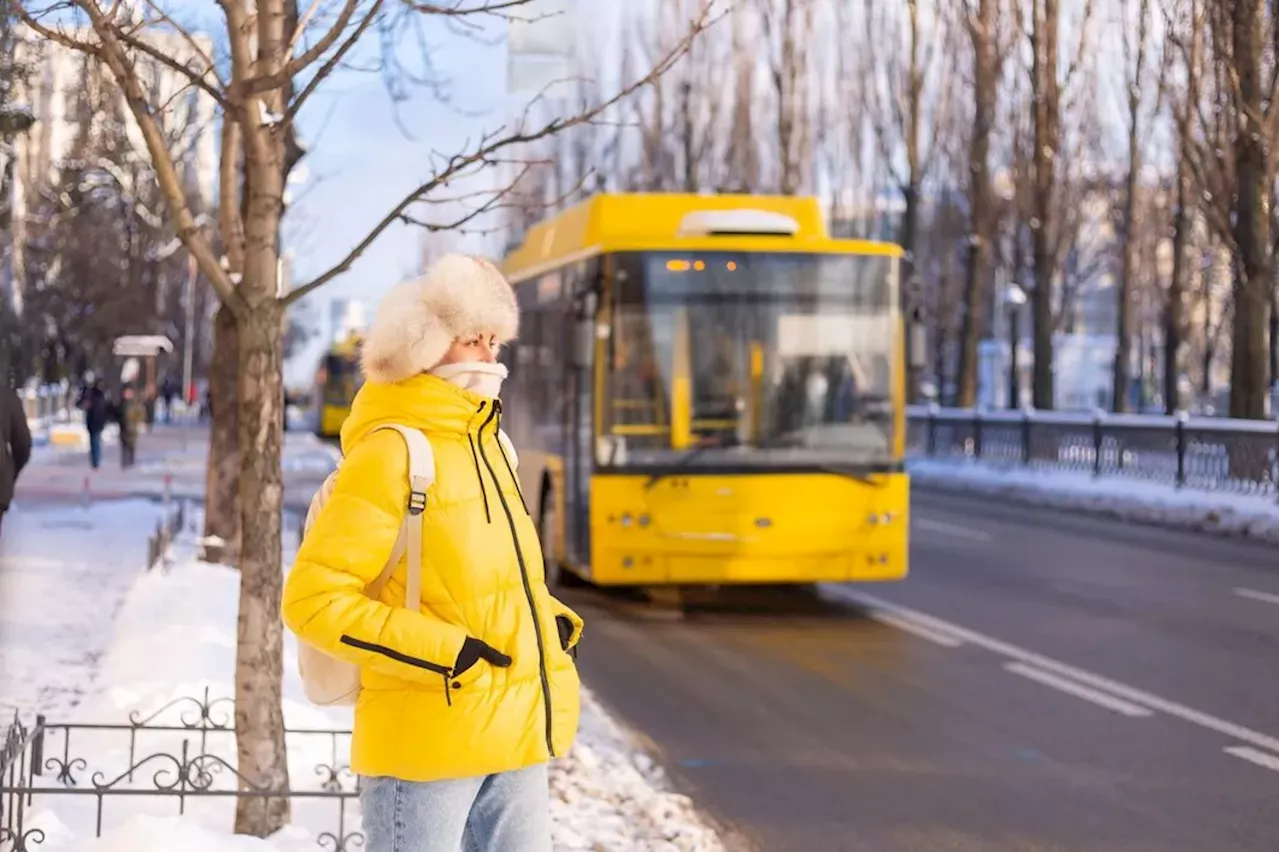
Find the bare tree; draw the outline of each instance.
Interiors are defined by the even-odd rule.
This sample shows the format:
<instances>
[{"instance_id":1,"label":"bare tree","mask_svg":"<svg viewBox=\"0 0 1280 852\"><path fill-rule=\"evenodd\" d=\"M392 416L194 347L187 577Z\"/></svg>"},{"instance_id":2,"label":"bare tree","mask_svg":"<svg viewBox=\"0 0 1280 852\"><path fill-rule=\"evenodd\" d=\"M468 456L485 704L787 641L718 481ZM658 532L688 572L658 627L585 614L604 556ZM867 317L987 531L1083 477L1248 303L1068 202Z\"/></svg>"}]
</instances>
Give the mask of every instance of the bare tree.
<instances>
[{"instance_id":1,"label":"bare tree","mask_svg":"<svg viewBox=\"0 0 1280 852\"><path fill-rule=\"evenodd\" d=\"M647 72L581 112L536 123L524 116L485 135L465 150L435 159L431 176L411 189L336 265L288 293L280 293L277 272L285 182L291 158L290 133L300 111L365 37L394 22L388 16L436 16L463 24L512 14L528 0L477 0L473 3L434 4L405 0L339 0L319 14L296 16L288 0L259 0L248 7L234 0L220 2L230 63L220 68L203 49L181 59L150 35L156 28L176 32L185 44L198 48L197 40L154 6L138 18L123 4L102 5L96 0L73 0L74 10L88 21L87 29L71 30L57 22L63 3L25 0L15 5L24 22L46 38L100 59L109 68L135 119L176 233L208 279L234 323L238 372L236 391L241 584L237 641L236 720L239 771L251 782L272 788L287 789L288 777L281 704L282 626L279 618L283 489L281 466L284 313L287 307L347 271L394 222L420 223L414 208L444 185L501 162L520 145L590 121L667 70L712 19L710 2L702 6L682 39ZM217 240L199 223L152 105L143 61L157 62L215 100L224 117L222 183L242 204L221 204ZM238 800L236 831L266 837L288 820L288 799ZM506 204L509 187L501 187L453 221L429 224L434 230L460 226Z\"/></svg>"},{"instance_id":2,"label":"bare tree","mask_svg":"<svg viewBox=\"0 0 1280 852\"><path fill-rule=\"evenodd\" d=\"M966 0L962 13L972 49L974 111L968 151L969 169L968 179L970 231L959 344L956 404L962 407L972 407L976 402L978 345L983 326L983 308L989 291L992 263L992 249L998 224L996 205L993 198L990 153L993 129L997 114L1001 59L1004 54L1001 43L1000 0Z\"/></svg>"},{"instance_id":3,"label":"bare tree","mask_svg":"<svg viewBox=\"0 0 1280 852\"><path fill-rule=\"evenodd\" d=\"M766 54L776 111L775 141L778 164L777 189L784 195L798 194L807 184L812 172L811 150L812 120L810 103L811 83L809 72L815 7L813 0L758 0L759 19L762 29L762 46Z\"/></svg>"},{"instance_id":4,"label":"bare tree","mask_svg":"<svg viewBox=\"0 0 1280 852\"><path fill-rule=\"evenodd\" d=\"M914 268L918 258L918 234L923 185L931 163L934 147L929 129L934 124L931 103L941 113L949 102L925 88L935 81L932 72L939 46L946 46L945 34L940 32L940 4L908 0L903 8L870 3L866 9L866 45L878 45L881 49L864 51L868 63L862 78L870 98L881 159L887 164L890 177L903 198L904 209L897 238L907 259L902 296L904 314L919 317L922 299L920 279ZM914 403L918 397L920 378L918 368L909 367L906 379L907 401ZM927 26L925 18L935 23Z\"/></svg>"},{"instance_id":5,"label":"bare tree","mask_svg":"<svg viewBox=\"0 0 1280 852\"><path fill-rule=\"evenodd\" d=\"M730 191L748 192L758 185L760 174L760 157L755 125L757 56L754 34L749 28L753 20L744 7L735 11L732 21L731 66L733 90L730 99L732 106L728 136L727 170L722 185Z\"/></svg>"},{"instance_id":6,"label":"bare tree","mask_svg":"<svg viewBox=\"0 0 1280 852\"><path fill-rule=\"evenodd\" d=\"M1132 329L1130 313L1136 268L1137 241L1134 237L1144 146L1151 125L1143 120L1152 99L1146 80L1153 61L1151 54L1157 47L1150 35L1153 13L1150 0L1138 0L1136 19L1129 0L1122 0L1120 30L1125 68L1125 99L1127 110L1127 166L1122 219L1118 230L1121 243L1121 266L1116 298L1116 344L1113 368L1112 408L1117 412L1127 411ZM1166 65L1157 54L1154 60L1158 64L1159 76L1154 97L1155 103L1153 111L1158 112L1164 95L1164 76Z\"/></svg>"},{"instance_id":7,"label":"bare tree","mask_svg":"<svg viewBox=\"0 0 1280 852\"><path fill-rule=\"evenodd\" d=\"M1232 335L1230 416L1240 418L1262 419L1266 416L1270 350L1267 340L1275 307L1276 254L1272 212L1275 190L1277 127L1277 17L1275 3L1264 0L1212 0L1208 5L1214 62L1222 68L1227 82L1225 104L1233 118L1235 175L1234 204L1230 221L1237 263Z\"/></svg>"},{"instance_id":8,"label":"bare tree","mask_svg":"<svg viewBox=\"0 0 1280 852\"><path fill-rule=\"evenodd\" d=\"M1036 408L1052 409L1054 405L1053 360L1054 290L1062 247L1062 220L1065 207L1062 203L1061 183L1066 165L1063 148L1063 96L1081 65L1088 41L1089 22L1092 12L1092 0L1085 0L1080 21L1078 45L1064 75L1060 64L1061 16L1059 0L1031 0L1029 37L1032 50L1031 77L1033 116L1033 174L1031 200L1031 247L1034 284L1032 299L1034 368L1033 373L1033 402Z\"/></svg>"},{"instance_id":9,"label":"bare tree","mask_svg":"<svg viewBox=\"0 0 1280 852\"><path fill-rule=\"evenodd\" d=\"M1166 12L1166 56L1171 64L1178 45L1179 31L1187 33L1186 50L1181 52L1180 96L1172 96L1172 111L1175 128L1176 159L1173 216L1172 270L1166 294L1163 318L1164 358L1163 393L1166 412L1173 415L1180 407L1179 383L1181 368L1181 350L1185 335L1184 301L1189 277L1188 256L1198 203L1191 161L1195 144L1195 118L1198 112L1202 56L1203 7L1200 0L1190 0L1186 10L1186 20L1175 20ZM1211 378L1211 370L1206 366L1202 381L1206 387ZM1206 303L1206 317L1210 313Z\"/></svg>"},{"instance_id":10,"label":"bare tree","mask_svg":"<svg viewBox=\"0 0 1280 852\"><path fill-rule=\"evenodd\" d=\"M1234 260L1232 297L1230 416L1255 419L1265 417L1273 347L1268 340L1274 329L1276 260L1275 241L1275 177L1277 161L1277 16L1275 3L1264 0L1199 0L1188 15L1166 10L1166 18L1186 68L1196 69L1196 97L1187 96L1189 117L1186 137L1194 139L1182 160L1200 194L1199 210L1214 233L1229 249Z\"/></svg>"}]
</instances>

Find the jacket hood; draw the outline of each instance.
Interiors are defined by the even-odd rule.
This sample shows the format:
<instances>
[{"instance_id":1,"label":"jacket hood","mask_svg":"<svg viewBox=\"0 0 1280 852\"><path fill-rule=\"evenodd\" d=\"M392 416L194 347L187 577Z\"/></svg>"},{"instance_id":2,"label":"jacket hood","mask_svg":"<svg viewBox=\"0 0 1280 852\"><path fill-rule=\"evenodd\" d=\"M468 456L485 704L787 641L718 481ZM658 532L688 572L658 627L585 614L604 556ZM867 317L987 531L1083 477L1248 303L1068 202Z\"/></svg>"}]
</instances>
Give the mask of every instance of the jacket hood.
<instances>
[{"instance_id":1,"label":"jacket hood","mask_svg":"<svg viewBox=\"0 0 1280 852\"><path fill-rule=\"evenodd\" d=\"M363 371L368 381L393 384L433 368L439 363L455 339L476 335L494 335L500 344L515 338L518 328L518 305L513 289L497 267L488 260L471 255L449 254L439 259L423 277L397 284L381 302L364 340L361 357Z\"/></svg>"},{"instance_id":2,"label":"jacket hood","mask_svg":"<svg viewBox=\"0 0 1280 852\"><path fill-rule=\"evenodd\" d=\"M361 439L380 426L395 424L416 428L428 433L468 433L479 425L487 414L481 412L482 404L489 400L479 394L461 388L444 379L426 374L418 374L396 384L365 383L356 394L350 412L341 429L341 445L344 456Z\"/></svg>"}]
</instances>

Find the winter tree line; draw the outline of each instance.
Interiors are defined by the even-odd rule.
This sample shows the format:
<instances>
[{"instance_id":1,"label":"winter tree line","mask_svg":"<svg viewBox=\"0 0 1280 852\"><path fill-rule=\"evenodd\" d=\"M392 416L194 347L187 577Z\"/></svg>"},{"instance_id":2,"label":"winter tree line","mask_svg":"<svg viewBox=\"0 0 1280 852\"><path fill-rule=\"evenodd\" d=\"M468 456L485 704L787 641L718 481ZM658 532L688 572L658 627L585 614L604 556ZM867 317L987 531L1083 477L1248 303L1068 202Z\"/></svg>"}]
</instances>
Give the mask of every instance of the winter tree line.
<instances>
[{"instance_id":1,"label":"winter tree line","mask_svg":"<svg viewBox=\"0 0 1280 852\"><path fill-rule=\"evenodd\" d=\"M59 123L71 132L66 155L53 164L53 178L39 174L40 158L35 156L26 175L18 174L12 139L0 141L8 150L0 180L0 247L7 270L21 285L21 314L6 301L0 308L0 369L12 383L76 381L92 369L100 372L111 363L111 341L124 334L164 334L175 344L170 364L182 364L191 343L194 380L203 382L213 355L209 321L218 304L214 294L192 264L169 216L150 161L131 132L132 118L109 71L97 56L77 54L70 57L75 85ZM0 8L0 112L28 106L36 77L44 72L49 47L8 8ZM160 118L168 144L175 150L185 189L200 217L208 217L215 201L199 191L192 165L193 149L214 117L201 112L185 91L155 92L148 105ZM311 333L308 316L291 316L285 334L285 357L300 349ZM192 341L184 333L188 309L196 319ZM16 205L17 182L25 178L25 197ZM20 229L12 219L17 210L24 220Z\"/></svg>"},{"instance_id":2,"label":"winter tree line","mask_svg":"<svg viewBox=\"0 0 1280 852\"><path fill-rule=\"evenodd\" d=\"M509 211L508 228L514 235L545 214L548 198L574 201L599 189L816 193L831 201L829 221L837 235L870 235L898 241L907 251L902 307L929 328L930 375L942 402L969 408L977 399L979 341L1002 333L1002 294L1013 283L1025 294L1032 353L1031 400L1037 408L1054 408L1054 335L1082 332L1115 335L1112 388L1128 389L1141 377L1148 391L1109 394L1115 411L1158 400L1168 412L1204 406L1214 398L1214 373L1228 372L1230 417L1263 418L1276 366L1276 6L1266 0L816 0L747 0L722 27L704 35L669 72L600 120L541 141L540 153L551 165L527 174L520 190L528 209ZM584 39L578 88L567 102L589 102L600 86L642 64L673 38L691 0L658 0L656 15L641 3L612 39ZM918 400L923 376L911 375L908 392Z\"/></svg>"}]
</instances>

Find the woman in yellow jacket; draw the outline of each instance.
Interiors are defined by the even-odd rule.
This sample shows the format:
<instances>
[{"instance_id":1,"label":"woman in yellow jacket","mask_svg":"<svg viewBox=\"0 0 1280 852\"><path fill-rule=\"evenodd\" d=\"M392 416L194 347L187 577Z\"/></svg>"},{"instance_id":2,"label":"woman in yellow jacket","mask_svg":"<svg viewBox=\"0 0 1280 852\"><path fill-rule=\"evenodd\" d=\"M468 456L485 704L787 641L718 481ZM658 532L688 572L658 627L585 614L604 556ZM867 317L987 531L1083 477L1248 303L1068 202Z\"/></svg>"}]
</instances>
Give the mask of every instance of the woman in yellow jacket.
<instances>
[{"instance_id":1,"label":"woman in yellow jacket","mask_svg":"<svg viewBox=\"0 0 1280 852\"><path fill-rule=\"evenodd\" d=\"M452 254L441 259L424 278L399 285L381 303L362 349L365 382L340 433L344 456L333 492L313 522L284 585L283 616L290 629L312 646L360 666L362 688L355 711L351 767L358 774L368 852L550 852L547 761L568 751L577 730L580 686L572 657L583 622L547 591L537 533L515 476L516 460L499 439L502 410L498 395L505 368L496 362L497 349L517 332L518 312L513 289L491 262ZM392 553L409 497L407 450L400 434L376 428L390 423L421 429L432 445L436 474L423 514L422 565L398 565L375 601L364 594ZM421 611L404 609L407 570L421 572Z\"/></svg>"}]
</instances>

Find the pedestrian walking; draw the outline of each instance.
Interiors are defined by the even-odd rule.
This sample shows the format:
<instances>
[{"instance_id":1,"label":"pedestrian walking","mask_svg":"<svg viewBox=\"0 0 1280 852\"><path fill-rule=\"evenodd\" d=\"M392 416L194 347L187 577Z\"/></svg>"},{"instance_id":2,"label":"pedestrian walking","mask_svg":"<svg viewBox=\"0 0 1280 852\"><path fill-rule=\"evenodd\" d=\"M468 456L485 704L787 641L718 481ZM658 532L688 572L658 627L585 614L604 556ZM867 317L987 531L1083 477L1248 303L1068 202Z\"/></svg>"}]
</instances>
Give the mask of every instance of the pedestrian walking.
<instances>
[{"instance_id":1,"label":"pedestrian walking","mask_svg":"<svg viewBox=\"0 0 1280 852\"><path fill-rule=\"evenodd\" d=\"M23 406L15 390L6 384L0 392L0 530L3 525L3 520L12 502L18 476L29 460L32 447L32 441Z\"/></svg>"},{"instance_id":2,"label":"pedestrian walking","mask_svg":"<svg viewBox=\"0 0 1280 852\"><path fill-rule=\"evenodd\" d=\"M515 336L519 316L513 290L493 263L469 256L447 255L421 279L400 285L383 300L365 341L361 360L366 379L342 428L343 461L288 574L283 597L283 619L304 643L360 668L350 766L359 776L367 852L549 852L551 848L547 762L567 752L577 732L580 684L574 659L583 621L547 591L539 541L516 477L518 460L500 430L502 408L498 393L507 369L496 361L499 346ZM434 463L434 482L420 493L410 482L406 441L390 424L425 434ZM405 513L421 526L420 557L410 536L406 558L393 557ZM388 579L367 595L386 565L393 566ZM407 596L422 602L406 609Z\"/></svg>"},{"instance_id":3,"label":"pedestrian walking","mask_svg":"<svg viewBox=\"0 0 1280 852\"><path fill-rule=\"evenodd\" d=\"M138 432L145 415L132 387L126 384L121 391L121 400L117 409L117 420L119 428L119 438L121 449L121 467L126 470L134 465Z\"/></svg>"},{"instance_id":4,"label":"pedestrian walking","mask_svg":"<svg viewBox=\"0 0 1280 852\"><path fill-rule=\"evenodd\" d=\"M89 438L89 447L91 467L96 470L101 464L102 446L102 433L111 418L111 414L106 394L100 379L89 373L88 384L82 389L76 406L84 413L85 423Z\"/></svg>"}]
</instances>

